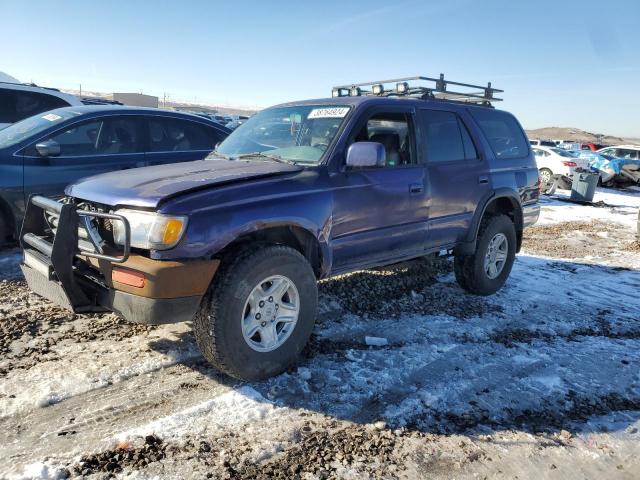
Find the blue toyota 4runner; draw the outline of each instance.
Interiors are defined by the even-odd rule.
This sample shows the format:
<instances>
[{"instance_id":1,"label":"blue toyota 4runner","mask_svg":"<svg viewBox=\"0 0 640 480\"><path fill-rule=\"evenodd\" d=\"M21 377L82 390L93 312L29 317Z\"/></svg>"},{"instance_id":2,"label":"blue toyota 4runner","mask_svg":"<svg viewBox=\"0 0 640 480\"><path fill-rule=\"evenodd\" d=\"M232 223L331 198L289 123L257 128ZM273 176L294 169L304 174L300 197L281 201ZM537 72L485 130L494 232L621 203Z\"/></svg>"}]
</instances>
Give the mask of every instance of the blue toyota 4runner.
<instances>
[{"instance_id":1,"label":"blue toyota 4runner","mask_svg":"<svg viewBox=\"0 0 640 480\"><path fill-rule=\"evenodd\" d=\"M21 236L24 251L23 272L33 291L76 312L114 311L129 321L157 324L192 320L196 338L205 357L219 369L239 379L256 380L280 373L294 362L312 333L317 309L317 279L351 271L404 261L444 250L453 250L456 279L465 290L478 295L491 295L504 285L521 244L523 229L538 219L539 174L524 131L512 114L492 108L496 89L446 81L421 77L336 87L331 98L290 103L263 110L233 132L206 160L110 173L88 178L68 187L62 202L34 195L29 202ZM480 89L472 94L450 90Z\"/></svg>"}]
</instances>

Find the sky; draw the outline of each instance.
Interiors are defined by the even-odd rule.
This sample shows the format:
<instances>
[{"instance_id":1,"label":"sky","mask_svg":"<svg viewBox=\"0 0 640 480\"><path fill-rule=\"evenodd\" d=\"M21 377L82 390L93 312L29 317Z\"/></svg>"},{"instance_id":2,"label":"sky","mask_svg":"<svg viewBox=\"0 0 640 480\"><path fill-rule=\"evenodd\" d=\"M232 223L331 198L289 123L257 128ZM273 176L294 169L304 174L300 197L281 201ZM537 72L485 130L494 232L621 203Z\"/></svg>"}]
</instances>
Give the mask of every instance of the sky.
<instances>
[{"instance_id":1,"label":"sky","mask_svg":"<svg viewBox=\"0 0 640 480\"><path fill-rule=\"evenodd\" d=\"M640 137L640 0L545 0L531 1L519 0L402 0L232 1L78 1L0 0L3 46L0 50L0 70L19 79L59 88L101 92L132 91L176 99L259 108L287 101L329 96L333 85L417 75L436 76L443 72L449 80L482 84L491 81L494 87L504 89L502 108L515 113L526 128L553 126L581 128L596 133Z\"/></svg>"}]
</instances>

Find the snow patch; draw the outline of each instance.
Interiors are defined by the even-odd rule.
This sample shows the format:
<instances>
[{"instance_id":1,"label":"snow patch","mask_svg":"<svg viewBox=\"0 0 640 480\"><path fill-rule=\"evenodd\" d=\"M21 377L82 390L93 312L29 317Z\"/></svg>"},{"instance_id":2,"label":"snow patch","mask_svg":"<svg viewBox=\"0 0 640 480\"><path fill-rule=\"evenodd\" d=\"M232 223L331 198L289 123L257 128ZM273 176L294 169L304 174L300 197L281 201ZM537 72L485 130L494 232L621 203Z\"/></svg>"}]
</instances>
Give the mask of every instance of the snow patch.
<instances>
[{"instance_id":1,"label":"snow patch","mask_svg":"<svg viewBox=\"0 0 640 480\"><path fill-rule=\"evenodd\" d=\"M154 434L164 439L176 439L183 436L187 433L191 435L204 434L208 431L216 429L222 429L226 430L242 427L253 422L259 422L276 413L278 409L253 388L248 386L243 386L212 399L138 427L116 434L113 439L117 443L128 441L148 435Z\"/></svg>"},{"instance_id":2,"label":"snow patch","mask_svg":"<svg viewBox=\"0 0 640 480\"><path fill-rule=\"evenodd\" d=\"M11 474L6 477L9 480L61 480L67 477L66 476L61 469L54 467L43 462L35 462L25 466L22 472L18 474Z\"/></svg>"}]
</instances>

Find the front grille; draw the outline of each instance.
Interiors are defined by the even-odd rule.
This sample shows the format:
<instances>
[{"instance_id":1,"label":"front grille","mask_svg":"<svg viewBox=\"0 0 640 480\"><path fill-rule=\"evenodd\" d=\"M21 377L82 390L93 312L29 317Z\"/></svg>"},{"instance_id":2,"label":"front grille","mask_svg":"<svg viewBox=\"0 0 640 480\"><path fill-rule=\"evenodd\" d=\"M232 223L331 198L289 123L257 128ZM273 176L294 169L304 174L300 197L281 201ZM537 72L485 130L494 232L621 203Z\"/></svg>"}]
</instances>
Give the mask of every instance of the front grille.
<instances>
[{"instance_id":1,"label":"front grille","mask_svg":"<svg viewBox=\"0 0 640 480\"><path fill-rule=\"evenodd\" d=\"M92 217L90 220L91 225L95 228L105 245L114 246L113 233L113 225L111 219ZM109 213L110 208L102 205L84 201L79 201L71 197L65 197L59 202L69 204L75 204L78 210L105 213ZM95 251L90 241L89 235L82 223L78 229L79 245L82 250ZM45 221L54 237L58 229L59 216L56 212L44 211Z\"/></svg>"}]
</instances>

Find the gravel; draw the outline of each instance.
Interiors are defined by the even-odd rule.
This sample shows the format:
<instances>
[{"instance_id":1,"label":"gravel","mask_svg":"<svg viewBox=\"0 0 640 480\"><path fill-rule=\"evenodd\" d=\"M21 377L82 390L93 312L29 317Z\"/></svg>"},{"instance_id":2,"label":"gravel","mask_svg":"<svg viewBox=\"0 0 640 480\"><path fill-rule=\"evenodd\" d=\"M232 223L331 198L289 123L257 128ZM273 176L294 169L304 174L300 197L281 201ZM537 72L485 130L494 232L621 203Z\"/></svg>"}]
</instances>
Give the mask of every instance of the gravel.
<instances>
[{"instance_id":1,"label":"gravel","mask_svg":"<svg viewBox=\"0 0 640 480\"><path fill-rule=\"evenodd\" d=\"M311 425L305 425L302 429L300 440L292 447L267 462L255 465L228 466L229 478L241 480L258 479L295 479L304 478L310 474L320 479L333 478L340 478L340 473L346 469L355 470L361 473L366 473L369 478L398 478L396 472L402 469L402 461L396 455L396 437L392 431L355 425L337 430L325 429L314 431Z\"/></svg>"},{"instance_id":2,"label":"gravel","mask_svg":"<svg viewBox=\"0 0 640 480\"><path fill-rule=\"evenodd\" d=\"M582 258L587 256L598 257L607 257L622 246L629 242L630 234L624 227L613 223L596 220L588 222L575 221L546 225L535 225L524 231L522 248L526 253L548 257L569 259L574 258Z\"/></svg>"},{"instance_id":3,"label":"gravel","mask_svg":"<svg viewBox=\"0 0 640 480\"><path fill-rule=\"evenodd\" d=\"M161 438L153 435L149 435L145 437L143 446L139 448L132 448L127 443L120 445L115 449L104 451L94 454L82 456L79 462L70 466L62 472L66 477L71 478L78 477L82 478L100 472L106 473L106 478L113 478L118 473L122 472L124 468L131 467L136 469L140 469L145 467L151 463L160 461L166 457L166 446Z\"/></svg>"},{"instance_id":4,"label":"gravel","mask_svg":"<svg viewBox=\"0 0 640 480\"><path fill-rule=\"evenodd\" d=\"M408 314L437 314L448 315L462 319L481 316L485 314L500 311L500 307L493 305L484 298L462 295L459 286L437 283L438 277L452 272L452 262L444 258L427 258L390 267L359 271L319 282L319 290L321 294L334 300L344 312L365 317L378 318L395 318Z\"/></svg>"}]
</instances>

